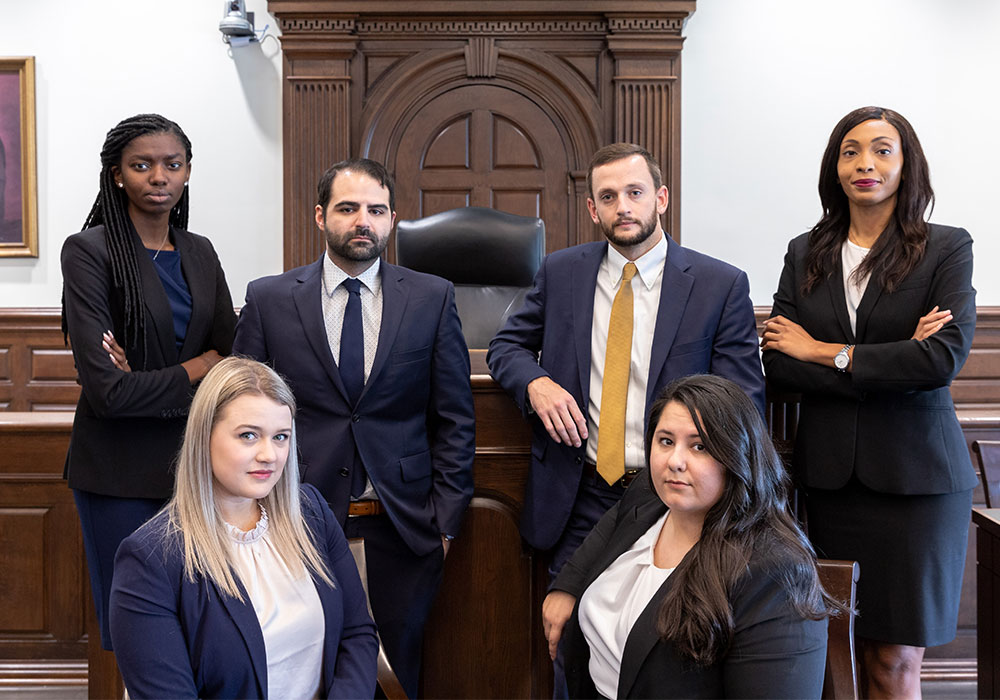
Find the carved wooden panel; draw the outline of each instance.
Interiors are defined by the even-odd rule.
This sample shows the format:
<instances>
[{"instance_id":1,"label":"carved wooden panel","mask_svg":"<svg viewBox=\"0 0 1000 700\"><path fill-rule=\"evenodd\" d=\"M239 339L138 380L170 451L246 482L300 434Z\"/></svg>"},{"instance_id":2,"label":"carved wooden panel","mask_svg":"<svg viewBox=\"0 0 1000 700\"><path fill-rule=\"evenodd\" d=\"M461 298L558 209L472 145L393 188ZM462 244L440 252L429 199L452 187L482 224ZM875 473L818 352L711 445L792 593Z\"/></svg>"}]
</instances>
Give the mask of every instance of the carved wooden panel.
<instances>
[{"instance_id":1,"label":"carved wooden panel","mask_svg":"<svg viewBox=\"0 0 1000 700\"><path fill-rule=\"evenodd\" d=\"M64 341L60 328L60 318L58 309L2 309L0 313L0 410L13 411L74 411L79 392L71 351Z\"/></svg>"},{"instance_id":2,"label":"carved wooden panel","mask_svg":"<svg viewBox=\"0 0 1000 700\"><path fill-rule=\"evenodd\" d=\"M312 262L322 248L319 234L310 223L317 177L328 164L349 156L366 156L387 164L399 183L397 209L400 218L412 218L473 204L540 216L545 219L549 251L602 237L586 213L586 189L582 183L592 153L614 139L628 139L648 147L660 162L667 187L673 192L665 227L679 241L680 56L684 21L696 9L694 0L481 1L435 0L418 4L394 0L269 0L268 9L281 25L285 88L285 268ZM341 100L303 103L299 84L335 78L346 93Z\"/></svg>"},{"instance_id":3,"label":"carved wooden panel","mask_svg":"<svg viewBox=\"0 0 1000 700\"><path fill-rule=\"evenodd\" d=\"M0 582L4 603L0 608L0 659L53 659L80 658L86 655L85 634L85 606L89 606L79 526L71 492L61 477L73 414L9 413L0 413L0 515L0 547L3 563L0 567Z\"/></svg>"}]
</instances>

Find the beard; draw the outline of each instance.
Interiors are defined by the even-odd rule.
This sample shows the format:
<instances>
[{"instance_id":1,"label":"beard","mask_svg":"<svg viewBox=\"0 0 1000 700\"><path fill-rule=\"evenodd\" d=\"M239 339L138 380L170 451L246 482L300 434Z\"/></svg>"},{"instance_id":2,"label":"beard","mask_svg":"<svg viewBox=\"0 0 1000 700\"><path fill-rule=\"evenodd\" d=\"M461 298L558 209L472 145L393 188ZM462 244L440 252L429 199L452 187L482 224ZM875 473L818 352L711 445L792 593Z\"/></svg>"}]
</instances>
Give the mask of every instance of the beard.
<instances>
[{"instance_id":1,"label":"beard","mask_svg":"<svg viewBox=\"0 0 1000 700\"><path fill-rule=\"evenodd\" d=\"M375 232L367 228L358 228L342 233L337 233L324 226L326 236L327 246L330 253L343 259L359 262L373 261L380 256L387 246L388 236L380 240ZM359 242L353 242L352 239L362 237L371 242L371 245Z\"/></svg>"},{"instance_id":2,"label":"beard","mask_svg":"<svg viewBox=\"0 0 1000 700\"><path fill-rule=\"evenodd\" d=\"M647 221L640 221L636 219L616 219L610 226L601 221L601 229L606 238L612 243L622 247L632 247L640 244L649 239L657 229L659 213L654 209ZM631 235L624 235L616 233L615 227L625 222L634 222L640 224L638 231Z\"/></svg>"}]
</instances>

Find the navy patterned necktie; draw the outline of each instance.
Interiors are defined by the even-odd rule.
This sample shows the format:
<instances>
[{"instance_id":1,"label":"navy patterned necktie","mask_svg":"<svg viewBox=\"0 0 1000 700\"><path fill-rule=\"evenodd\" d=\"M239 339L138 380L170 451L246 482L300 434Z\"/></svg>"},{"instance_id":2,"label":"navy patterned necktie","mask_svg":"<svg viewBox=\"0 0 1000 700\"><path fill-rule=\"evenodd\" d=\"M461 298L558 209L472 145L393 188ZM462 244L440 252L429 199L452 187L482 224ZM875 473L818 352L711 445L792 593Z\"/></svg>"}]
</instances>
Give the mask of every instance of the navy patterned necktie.
<instances>
[{"instance_id":1,"label":"navy patterned necktie","mask_svg":"<svg viewBox=\"0 0 1000 700\"><path fill-rule=\"evenodd\" d=\"M364 385L364 341L360 293L360 280L347 277L342 284L350 294L345 310L341 335L339 368L342 380L347 391L352 405L356 404Z\"/></svg>"}]
</instances>

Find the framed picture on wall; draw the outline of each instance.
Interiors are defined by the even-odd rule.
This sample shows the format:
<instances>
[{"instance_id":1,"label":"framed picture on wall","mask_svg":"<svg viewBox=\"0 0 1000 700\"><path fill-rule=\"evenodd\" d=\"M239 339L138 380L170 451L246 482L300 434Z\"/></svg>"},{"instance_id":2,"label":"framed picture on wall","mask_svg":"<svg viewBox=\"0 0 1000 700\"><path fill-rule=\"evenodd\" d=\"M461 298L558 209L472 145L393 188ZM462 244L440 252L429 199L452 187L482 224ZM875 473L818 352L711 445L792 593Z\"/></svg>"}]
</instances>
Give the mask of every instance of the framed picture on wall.
<instances>
[{"instance_id":1,"label":"framed picture on wall","mask_svg":"<svg viewBox=\"0 0 1000 700\"><path fill-rule=\"evenodd\" d=\"M35 118L34 57L0 57L0 257L38 257Z\"/></svg>"}]
</instances>

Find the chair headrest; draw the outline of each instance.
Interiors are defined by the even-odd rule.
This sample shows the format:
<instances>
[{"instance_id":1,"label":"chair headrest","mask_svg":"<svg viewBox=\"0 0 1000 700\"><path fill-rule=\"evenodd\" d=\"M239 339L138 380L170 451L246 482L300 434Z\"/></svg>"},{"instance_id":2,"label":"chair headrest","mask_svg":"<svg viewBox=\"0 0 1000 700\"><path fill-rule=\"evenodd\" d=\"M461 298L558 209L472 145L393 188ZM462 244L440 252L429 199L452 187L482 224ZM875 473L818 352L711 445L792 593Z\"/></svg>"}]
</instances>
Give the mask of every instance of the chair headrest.
<instances>
[{"instance_id":1,"label":"chair headrest","mask_svg":"<svg viewBox=\"0 0 1000 700\"><path fill-rule=\"evenodd\" d=\"M524 287L530 286L544 256L545 244L545 229L542 219L520 216L483 207L467 207L443 212L419 219L398 222L396 233L396 264L416 270L435 274L458 284L493 285Z\"/></svg>"}]
</instances>

